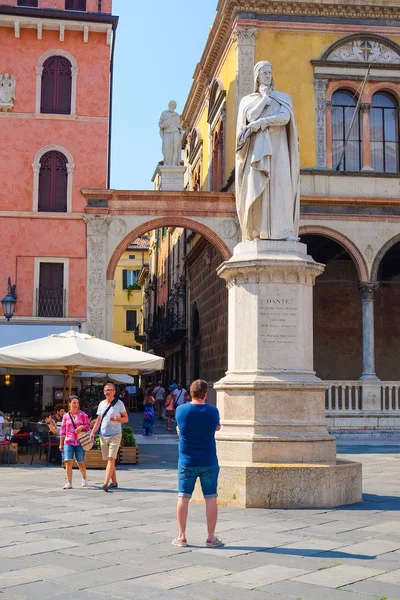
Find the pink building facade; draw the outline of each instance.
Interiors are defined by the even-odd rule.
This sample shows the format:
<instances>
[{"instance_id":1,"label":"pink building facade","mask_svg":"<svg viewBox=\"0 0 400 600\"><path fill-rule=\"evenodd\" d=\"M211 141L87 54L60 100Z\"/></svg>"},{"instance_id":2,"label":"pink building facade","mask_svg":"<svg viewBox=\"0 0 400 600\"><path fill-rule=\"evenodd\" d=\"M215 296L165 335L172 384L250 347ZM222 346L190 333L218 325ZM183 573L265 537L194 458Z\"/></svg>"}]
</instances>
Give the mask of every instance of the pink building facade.
<instances>
[{"instance_id":1,"label":"pink building facade","mask_svg":"<svg viewBox=\"0 0 400 600\"><path fill-rule=\"evenodd\" d=\"M85 199L79 191L83 188L106 188L109 182L109 141L110 127L109 112L112 82L113 50L118 18L111 15L111 0L0 0L0 124L2 135L0 150L0 299L6 294L8 277L16 287L17 300L14 315L8 323L0 310L0 347L67 329L72 325L85 329L87 264L86 259L86 225L84 219Z\"/></svg>"}]
</instances>

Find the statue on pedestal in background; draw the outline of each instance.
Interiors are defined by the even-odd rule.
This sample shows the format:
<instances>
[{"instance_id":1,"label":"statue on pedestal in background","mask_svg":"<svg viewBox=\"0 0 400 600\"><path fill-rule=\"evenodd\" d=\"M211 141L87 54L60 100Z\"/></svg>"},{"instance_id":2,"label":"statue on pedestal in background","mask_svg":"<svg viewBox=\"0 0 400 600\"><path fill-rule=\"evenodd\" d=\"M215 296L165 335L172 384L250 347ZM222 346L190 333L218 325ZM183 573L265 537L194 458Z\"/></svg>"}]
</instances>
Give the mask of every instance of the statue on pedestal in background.
<instances>
[{"instance_id":1,"label":"statue on pedestal in background","mask_svg":"<svg viewBox=\"0 0 400 600\"><path fill-rule=\"evenodd\" d=\"M275 91L271 63L262 60L254 66L254 93L245 96L240 102L237 124L236 174L236 196L237 210L244 240L251 240L257 238L271 240L298 240L299 202L300 198L299 181L300 170L297 129L291 99L287 94Z\"/></svg>"},{"instance_id":2,"label":"statue on pedestal in background","mask_svg":"<svg viewBox=\"0 0 400 600\"><path fill-rule=\"evenodd\" d=\"M162 139L162 150L164 161L164 166L180 166L181 162L182 136L183 132L181 126L180 115L175 112L177 105L175 101L171 101L168 106L168 110L162 112L159 122L160 131L160 135Z\"/></svg>"}]
</instances>

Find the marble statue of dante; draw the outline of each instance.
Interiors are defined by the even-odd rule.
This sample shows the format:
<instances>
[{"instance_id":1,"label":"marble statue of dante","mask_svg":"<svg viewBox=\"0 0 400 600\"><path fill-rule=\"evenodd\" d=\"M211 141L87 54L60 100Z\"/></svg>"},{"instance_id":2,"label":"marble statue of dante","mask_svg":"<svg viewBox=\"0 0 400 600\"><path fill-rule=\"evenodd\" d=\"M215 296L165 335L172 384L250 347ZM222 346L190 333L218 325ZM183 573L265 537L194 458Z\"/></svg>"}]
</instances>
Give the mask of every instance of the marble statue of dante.
<instances>
[{"instance_id":1,"label":"marble statue of dante","mask_svg":"<svg viewBox=\"0 0 400 600\"><path fill-rule=\"evenodd\" d=\"M162 112L159 122L160 131L160 135L162 139L162 150L164 161L164 166L180 166L181 159L182 137L182 133L180 115L175 112L177 105L175 101L171 101L168 106L168 110Z\"/></svg>"},{"instance_id":2,"label":"marble statue of dante","mask_svg":"<svg viewBox=\"0 0 400 600\"><path fill-rule=\"evenodd\" d=\"M291 99L287 94L275 91L271 63L263 60L254 66L254 93L246 96L240 101L237 124L236 174L236 196L237 210L244 240L251 240L255 238L277 240L298 240L299 202L299 177L300 173L297 129Z\"/></svg>"}]
</instances>

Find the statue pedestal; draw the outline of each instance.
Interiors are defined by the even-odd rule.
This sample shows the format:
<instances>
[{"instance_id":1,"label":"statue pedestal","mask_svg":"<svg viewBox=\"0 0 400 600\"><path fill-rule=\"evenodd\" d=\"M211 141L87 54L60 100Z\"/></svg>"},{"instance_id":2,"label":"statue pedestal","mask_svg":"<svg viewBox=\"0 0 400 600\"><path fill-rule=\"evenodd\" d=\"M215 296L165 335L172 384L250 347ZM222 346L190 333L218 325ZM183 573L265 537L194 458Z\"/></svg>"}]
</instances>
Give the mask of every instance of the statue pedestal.
<instances>
[{"instance_id":1,"label":"statue pedestal","mask_svg":"<svg viewBox=\"0 0 400 600\"><path fill-rule=\"evenodd\" d=\"M306 246L298 242L258 240L239 243L235 248L233 257L219 267L218 274L226 280L229 291L228 370L225 377L215 384L222 428L217 435L217 450L221 469L218 493L220 503L246 507L296 508L305 507L329 507L361 501L361 464L336 460L335 439L328 433L325 418L325 386L313 372L313 334L312 289L316 278L325 268L307 255Z\"/></svg>"},{"instance_id":2,"label":"statue pedestal","mask_svg":"<svg viewBox=\"0 0 400 600\"><path fill-rule=\"evenodd\" d=\"M159 163L155 172L152 180L154 183L155 189L159 191L184 191L184 178L186 167L184 166L164 166Z\"/></svg>"}]
</instances>

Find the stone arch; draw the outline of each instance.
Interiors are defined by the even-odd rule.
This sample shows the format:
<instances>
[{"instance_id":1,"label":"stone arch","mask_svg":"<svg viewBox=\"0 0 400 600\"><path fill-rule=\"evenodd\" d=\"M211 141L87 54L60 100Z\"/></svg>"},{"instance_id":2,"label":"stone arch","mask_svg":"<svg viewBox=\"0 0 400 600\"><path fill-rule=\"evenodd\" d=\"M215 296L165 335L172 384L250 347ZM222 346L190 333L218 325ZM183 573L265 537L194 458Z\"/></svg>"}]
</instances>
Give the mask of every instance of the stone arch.
<instances>
[{"instance_id":1,"label":"stone arch","mask_svg":"<svg viewBox=\"0 0 400 600\"><path fill-rule=\"evenodd\" d=\"M328 85L326 93L326 101L331 103L333 94L337 91L342 89L352 91L358 97L362 87L359 82L347 80L339 80L335 81L331 81ZM364 97L360 100L364 101Z\"/></svg>"},{"instance_id":2,"label":"stone arch","mask_svg":"<svg viewBox=\"0 0 400 600\"><path fill-rule=\"evenodd\" d=\"M373 264L371 270L371 281L378 281L378 276L379 268L382 260L388 251L396 244L400 241L400 234L397 234L385 243L378 252L374 259Z\"/></svg>"},{"instance_id":3,"label":"stone arch","mask_svg":"<svg viewBox=\"0 0 400 600\"><path fill-rule=\"evenodd\" d=\"M369 90L365 93L364 98L365 103L371 103L373 95L378 92L387 92L393 95L396 99L399 104L400 102L400 92L398 84L390 82L377 82L369 88Z\"/></svg>"},{"instance_id":4,"label":"stone arch","mask_svg":"<svg viewBox=\"0 0 400 600\"><path fill-rule=\"evenodd\" d=\"M180 227L195 231L201 235L215 247L221 255L224 261L228 260L232 255L228 247L222 239L212 230L208 227L192 219L176 216L165 216L148 221L136 227L135 229L125 236L115 249L109 261L106 276L107 280L113 280L116 267L122 253L126 249L128 245L141 235L150 230L157 229L163 227Z\"/></svg>"},{"instance_id":5,"label":"stone arch","mask_svg":"<svg viewBox=\"0 0 400 600\"><path fill-rule=\"evenodd\" d=\"M355 244L344 235L337 231L324 226L312 225L306 225L300 227L299 235L319 235L327 237L339 243L348 253L351 257L356 267L358 275L360 281L369 281L368 267L363 256Z\"/></svg>"},{"instance_id":6,"label":"stone arch","mask_svg":"<svg viewBox=\"0 0 400 600\"><path fill-rule=\"evenodd\" d=\"M76 115L76 103L77 79L79 68L76 60L73 55L64 49L56 48L47 51L41 55L35 68L36 74L36 88L35 111L36 114L40 114L41 94L41 85L43 69L43 65L47 59L53 56L61 56L67 59L71 64L71 73L72 77L71 88L71 108L70 115Z\"/></svg>"}]
</instances>

